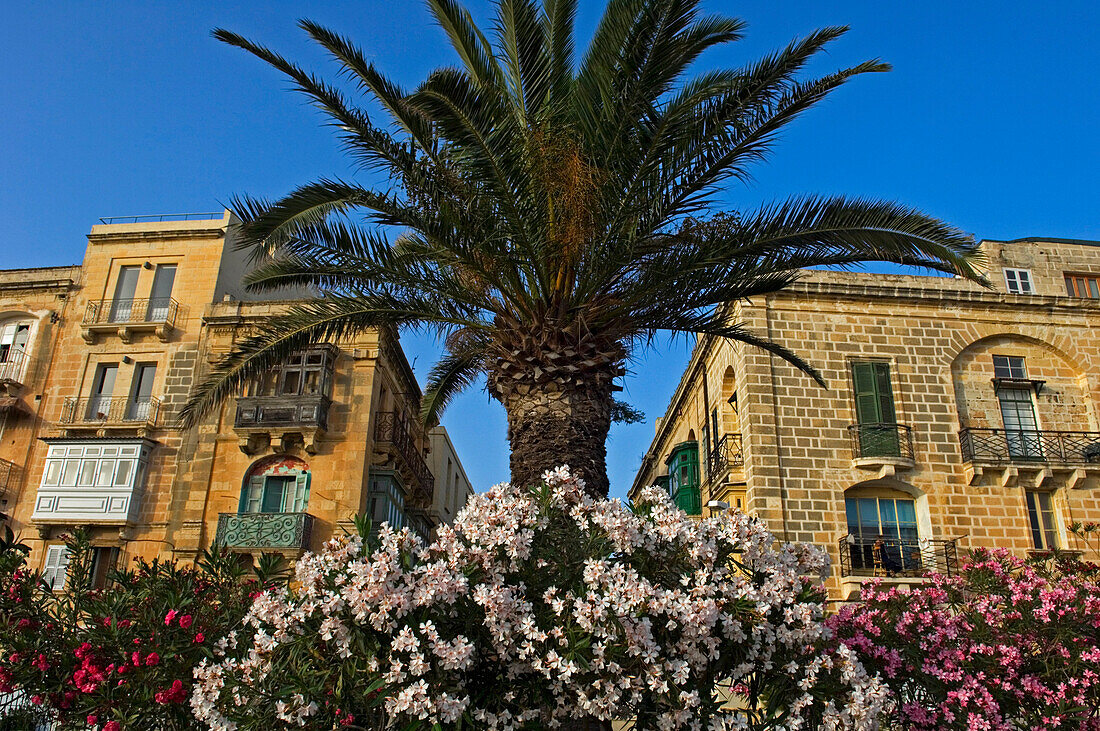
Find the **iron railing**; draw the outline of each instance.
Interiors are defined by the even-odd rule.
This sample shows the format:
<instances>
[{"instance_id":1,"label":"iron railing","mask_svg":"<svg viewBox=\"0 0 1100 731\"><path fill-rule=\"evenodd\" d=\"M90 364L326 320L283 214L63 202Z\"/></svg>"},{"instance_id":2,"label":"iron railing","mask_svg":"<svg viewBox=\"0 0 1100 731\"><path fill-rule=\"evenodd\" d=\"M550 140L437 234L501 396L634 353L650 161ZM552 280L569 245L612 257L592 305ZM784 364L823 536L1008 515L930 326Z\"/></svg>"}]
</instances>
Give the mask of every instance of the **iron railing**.
<instances>
[{"instance_id":1,"label":"iron railing","mask_svg":"<svg viewBox=\"0 0 1100 731\"><path fill-rule=\"evenodd\" d=\"M21 350L16 350L12 349L6 356L5 360L0 361L0 381L8 380L22 383L24 378L27 359L26 353Z\"/></svg>"},{"instance_id":2,"label":"iron railing","mask_svg":"<svg viewBox=\"0 0 1100 731\"><path fill-rule=\"evenodd\" d=\"M0 459L0 495L8 495L13 492L19 478L21 470L16 464L7 460Z\"/></svg>"},{"instance_id":3,"label":"iron railing","mask_svg":"<svg viewBox=\"0 0 1100 731\"><path fill-rule=\"evenodd\" d=\"M891 457L913 460L914 456L911 427L902 424L884 423L870 423L866 424L852 424L848 428L854 458Z\"/></svg>"},{"instance_id":4,"label":"iron railing","mask_svg":"<svg viewBox=\"0 0 1100 731\"><path fill-rule=\"evenodd\" d=\"M331 400L323 394L288 396L238 397L234 423L234 428L292 427L296 426L318 428L327 430L328 426L327 422Z\"/></svg>"},{"instance_id":5,"label":"iron railing","mask_svg":"<svg viewBox=\"0 0 1100 731\"><path fill-rule=\"evenodd\" d=\"M714 482L725 477L733 467L742 467L744 463L743 443L742 434L726 433L719 440L716 446L708 453L706 462L708 482Z\"/></svg>"},{"instance_id":6,"label":"iron railing","mask_svg":"<svg viewBox=\"0 0 1100 731\"><path fill-rule=\"evenodd\" d=\"M93 325L152 323L174 326L177 318L179 304L175 299L168 297L139 299L119 299L92 301L87 304L83 320L84 326Z\"/></svg>"},{"instance_id":7,"label":"iron railing","mask_svg":"<svg viewBox=\"0 0 1100 731\"><path fill-rule=\"evenodd\" d=\"M166 214L156 214L104 217L99 218L100 222L104 224L137 223L146 222L186 221L199 220L215 220L224 218L224 212L202 212L198 213Z\"/></svg>"},{"instance_id":8,"label":"iron railing","mask_svg":"<svg viewBox=\"0 0 1100 731\"><path fill-rule=\"evenodd\" d=\"M284 549L305 550L309 549L314 520L313 516L307 513L221 513L219 517L215 540L215 545L229 548L268 549Z\"/></svg>"},{"instance_id":9,"label":"iron railing","mask_svg":"<svg viewBox=\"0 0 1100 731\"><path fill-rule=\"evenodd\" d=\"M902 539L861 537L850 534L840 538L839 544L841 576L919 577L929 572L936 572L950 576L958 573L958 560L957 539Z\"/></svg>"},{"instance_id":10,"label":"iron railing","mask_svg":"<svg viewBox=\"0 0 1100 731\"><path fill-rule=\"evenodd\" d=\"M156 425L160 423L162 408L160 400L154 397L139 399L96 397L69 397L64 401L59 424L139 424Z\"/></svg>"},{"instance_id":11,"label":"iron railing","mask_svg":"<svg viewBox=\"0 0 1100 731\"><path fill-rule=\"evenodd\" d=\"M419 447L420 435L407 417L400 411L377 412L374 437L377 443L390 444L413 476L413 492L419 500L430 502L434 491L434 478Z\"/></svg>"},{"instance_id":12,"label":"iron railing","mask_svg":"<svg viewBox=\"0 0 1100 731\"><path fill-rule=\"evenodd\" d=\"M1041 431L1033 430L1012 430L977 428L965 428L958 433L963 460L972 461L1000 463L1019 462L1092 463L1100 463L1100 432Z\"/></svg>"}]
</instances>

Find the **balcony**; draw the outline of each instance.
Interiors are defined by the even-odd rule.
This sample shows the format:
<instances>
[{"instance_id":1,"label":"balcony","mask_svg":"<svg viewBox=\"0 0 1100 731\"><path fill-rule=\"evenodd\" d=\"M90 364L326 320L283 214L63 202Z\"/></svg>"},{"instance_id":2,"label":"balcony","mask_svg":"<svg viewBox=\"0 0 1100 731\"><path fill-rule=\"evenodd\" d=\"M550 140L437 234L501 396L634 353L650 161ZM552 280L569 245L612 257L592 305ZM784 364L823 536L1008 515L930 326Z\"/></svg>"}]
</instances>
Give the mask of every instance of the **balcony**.
<instances>
[{"instance_id":1,"label":"balcony","mask_svg":"<svg viewBox=\"0 0 1100 731\"><path fill-rule=\"evenodd\" d=\"M48 438L47 458L35 500L32 521L48 524L133 524L140 512L142 492L151 455L157 443L145 438L113 438L109 439L69 438L60 439Z\"/></svg>"},{"instance_id":2,"label":"balcony","mask_svg":"<svg viewBox=\"0 0 1100 731\"><path fill-rule=\"evenodd\" d=\"M715 484L725 479L731 469L744 467L744 459L742 435L728 433L723 435L714 448L708 453L706 462L708 483Z\"/></svg>"},{"instance_id":3,"label":"balcony","mask_svg":"<svg viewBox=\"0 0 1100 731\"><path fill-rule=\"evenodd\" d=\"M419 445L423 438L403 412L387 411L389 412L377 412L374 436L377 451L385 451L393 456L399 464L399 468L410 488L409 502L420 505L430 505L434 491L434 478L424 458Z\"/></svg>"},{"instance_id":4,"label":"balcony","mask_svg":"<svg viewBox=\"0 0 1100 731\"><path fill-rule=\"evenodd\" d=\"M282 441L296 444L300 441L305 452L314 453L316 439L328 429L328 416L332 400L321 394L276 396L238 396L233 428L241 439L241 450L248 454L258 452L275 437L279 437Z\"/></svg>"},{"instance_id":5,"label":"balcony","mask_svg":"<svg viewBox=\"0 0 1100 731\"><path fill-rule=\"evenodd\" d=\"M850 534L839 539L840 577L858 576L896 578L919 578L930 571L950 576L958 573L958 558L957 539L922 539L910 540L865 538Z\"/></svg>"},{"instance_id":6,"label":"balcony","mask_svg":"<svg viewBox=\"0 0 1100 731\"><path fill-rule=\"evenodd\" d=\"M21 350L13 350L6 355L6 359L0 362L0 384L9 384L14 385L17 389L22 387L26 376L27 354ZM2 390L8 390L6 387Z\"/></svg>"},{"instance_id":7,"label":"balcony","mask_svg":"<svg viewBox=\"0 0 1100 731\"><path fill-rule=\"evenodd\" d=\"M126 299L93 301L88 303L82 323L82 337L90 344L94 344L97 334L117 333L123 343L131 343L134 333L143 332L153 332L162 342L166 342L176 325L179 307L178 302L171 298L153 298L151 299Z\"/></svg>"},{"instance_id":8,"label":"balcony","mask_svg":"<svg viewBox=\"0 0 1100 731\"><path fill-rule=\"evenodd\" d=\"M144 429L161 425L162 407L160 400L154 397L142 399L92 397L68 397L64 402L58 424L68 427L95 427L99 429L112 427L117 428Z\"/></svg>"},{"instance_id":9,"label":"balcony","mask_svg":"<svg viewBox=\"0 0 1100 731\"><path fill-rule=\"evenodd\" d=\"M21 471L17 465L7 460L0 459L0 499L5 499L14 494Z\"/></svg>"},{"instance_id":10,"label":"balcony","mask_svg":"<svg viewBox=\"0 0 1100 731\"><path fill-rule=\"evenodd\" d=\"M958 432L963 459L969 462L1015 463L1100 464L1100 432L1036 431L1026 431L974 428L966 428Z\"/></svg>"},{"instance_id":11,"label":"balcony","mask_svg":"<svg viewBox=\"0 0 1100 731\"><path fill-rule=\"evenodd\" d=\"M915 464L911 427L902 424L888 423L870 423L868 424L852 424L848 428L853 458L852 468L878 470L876 477L881 478L893 476L897 470L911 469Z\"/></svg>"},{"instance_id":12,"label":"balcony","mask_svg":"<svg viewBox=\"0 0 1100 731\"><path fill-rule=\"evenodd\" d=\"M253 549L298 551L309 549L314 520L313 516L307 513L221 513L219 517L215 540L215 545L233 550L249 550Z\"/></svg>"}]
</instances>

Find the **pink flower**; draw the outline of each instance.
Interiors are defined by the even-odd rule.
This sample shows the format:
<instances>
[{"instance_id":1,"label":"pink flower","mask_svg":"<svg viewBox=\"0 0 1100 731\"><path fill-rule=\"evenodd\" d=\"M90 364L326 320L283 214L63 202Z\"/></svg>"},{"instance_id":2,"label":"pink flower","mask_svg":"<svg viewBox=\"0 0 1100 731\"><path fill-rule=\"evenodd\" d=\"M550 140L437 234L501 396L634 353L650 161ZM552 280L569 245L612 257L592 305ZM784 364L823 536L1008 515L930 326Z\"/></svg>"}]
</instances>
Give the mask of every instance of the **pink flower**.
<instances>
[{"instance_id":1,"label":"pink flower","mask_svg":"<svg viewBox=\"0 0 1100 731\"><path fill-rule=\"evenodd\" d=\"M164 622L166 626L170 625L175 618L179 613L177 610L172 609L166 614Z\"/></svg>"},{"instance_id":2,"label":"pink flower","mask_svg":"<svg viewBox=\"0 0 1100 731\"><path fill-rule=\"evenodd\" d=\"M191 627L193 622L193 619L191 615L185 615L180 618L179 622L179 626L184 629L187 629Z\"/></svg>"},{"instance_id":3,"label":"pink flower","mask_svg":"<svg viewBox=\"0 0 1100 731\"><path fill-rule=\"evenodd\" d=\"M194 642L200 644L204 642L205 638L203 632L197 632L194 638Z\"/></svg>"},{"instance_id":4,"label":"pink flower","mask_svg":"<svg viewBox=\"0 0 1100 731\"><path fill-rule=\"evenodd\" d=\"M151 652L146 656L145 663L146 666L154 666L160 663L160 659L159 655L155 652Z\"/></svg>"},{"instance_id":5,"label":"pink flower","mask_svg":"<svg viewBox=\"0 0 1100 731\"><path fill-rule=\"evenodd\" d=\"M98 721L98 717L94 714L90 714L86 717L86 721L89 726L93 726L97 725Z\"/></svg>"},{"instance_id":6,"label":"pink flower","mask_svg":"<svg viewBox=\"0 0 1100 731\"><path fill-rule=\"evenodd\" d=\"M48 669L50 665L45 656L45 655L40 653L37 657L32 663L33 666L39 670L44 672Z\"/></svg>"},{"instance_id":7,"label":"pink flower","mask_svg":"<svg viewBox=\"0 0 1100 731\"><path fill-rule=\"evenodd\" d=\"M141 656L140 652L135 650L131 656L131 661L134 666L137 667L141 665Z\"/></svg>"},{"instance_id":8,"label":"pink flower","mask_svg":"<svg viewBox=\"0 0 1100 731\"><path fill-rule=\"evenodd\" d=\"M120 731L122 726L116 721L110 721L104 725L103 731Z\"/></svg>"},{"instance_id":9,"label":"pink flower","mask_svg":"<svg viewBox=\"0 0 1100 731\"><path fill-rule=\"evenodd\" d=\"M43 700L42 696L38 695L33 695L31 698L31 702L36 705L42 705L44 701Z\"/></svg>"}]
</instances>

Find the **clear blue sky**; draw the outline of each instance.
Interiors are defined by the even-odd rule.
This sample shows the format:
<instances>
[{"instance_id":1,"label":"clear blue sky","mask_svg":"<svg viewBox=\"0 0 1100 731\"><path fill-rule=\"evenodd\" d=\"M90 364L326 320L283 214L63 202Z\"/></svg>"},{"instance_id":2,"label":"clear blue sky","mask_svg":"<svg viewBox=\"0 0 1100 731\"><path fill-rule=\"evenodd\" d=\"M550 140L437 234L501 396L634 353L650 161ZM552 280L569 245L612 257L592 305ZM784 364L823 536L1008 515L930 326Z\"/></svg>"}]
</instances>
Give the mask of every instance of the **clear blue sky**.
<instances>
[{"instance_id":1,"label":"clear blue sky","mask_svg":"<svg viewBox=\"0 0 1100 731\"><path fill-rule=\"evenodd\" d=\"M234 193L275 196L318 176L350 176L352 171L318 114L285 90L288 83L254 58L210 39L209 30L221 25L258 40L319 71L332 68L293 25L303 15L350 35L392 76L410 85L454 58L421 2L414 0L339 2L9 2L0 34L4 73L0 78L0 217L0 268L79 263L88 229L100 216L215 210ZM790 128L771 163L758 169L753 185L731 189L727 203L734 208L804 191L893 198L922 208L982 237L1005 239L1032 235L1100 239L1100 97L1095 76L1100 68L1100 5L1093 0L884 2L877 0L710 2L710 7L748 20L747 40L704 59L700 67L738 65L824 24L849 24L853 31L833 47L817 72L879 56L895 65L893 73L859 78ZM682 340L634 362L625 395L648 416L646 424L613 428L608 450L613 494L623 496L687 359L688 348ZM508 477L503 411L477 388L456 403L445 420L477 490ZM402 340L421 380L437 350L432 342L409 334ZM581 0L580 33L586 36L594 25L603 0ZM484 20L489 2L471 1L475 15Z\"/></svg>"}]
</instances>

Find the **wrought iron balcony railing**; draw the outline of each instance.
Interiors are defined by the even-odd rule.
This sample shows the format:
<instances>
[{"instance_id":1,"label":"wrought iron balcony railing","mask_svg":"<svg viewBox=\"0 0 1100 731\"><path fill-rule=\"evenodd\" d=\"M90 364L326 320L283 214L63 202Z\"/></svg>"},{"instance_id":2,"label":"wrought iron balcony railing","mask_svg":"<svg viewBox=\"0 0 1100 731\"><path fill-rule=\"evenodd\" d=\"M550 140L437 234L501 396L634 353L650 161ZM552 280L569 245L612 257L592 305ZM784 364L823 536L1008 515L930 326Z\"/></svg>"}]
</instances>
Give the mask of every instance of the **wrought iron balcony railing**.
<instances>
[{"instance_id":1,"label":"wrought iron balcony railing","mask_svg":"<svg viewBox=\"0 0 1100 731\"><path fill-rule=\"evenodd\" d=\"M913 460L914 454L911 431L911 427L902 424L880 423L870 423L868 424L853 424L848 427L853 457L859 459L878 457L889 457Z\"/></svg>"},{"instance_id":2,"label":"wrought iron balcony railing","mask_svg":"<svg viewBox=\"0 0 1100 731\"><path fill-rule=\"evenodd\" d=\"M69 397L64 401L59 424L128 424L159 425L162 414L161 402L155 397L144 399L133 399L94 397Z\"/></svg>"},{"instance_id":3,"label":"wrought iron balcony railing","mask_svg":"<svg viewBox=\"0 0 1100 731\"><path fill-rule=\"evenodd\" d=\"M323 395L315 395L244 397L238 397L234 423L235 428L249 429L291 427L300 427L328 429L327 422L331 400Z\"/></svg>"},{"instance_id":4,"label":"wrought iron balcony railing","mask_svg":"<svg viewBox=\"0 0 1100 731\"><path fill-rule=\"evenodd\" d=\"M403 413L394 411L377 412L374 438L378 443L391 444L412 475L414 484L412 492L416 494L419 500L430 502L434 491L434 478L425 460L418 444L420 440L418 432Z\"/></svg>"},{"instance_id":5,"label":"wrought iron balcony railing","mask_svg":"<svg viewBox=\"0 0 1100 731\"><path fill-rule=\"evenodd\" d=\"M849 534L840 539L839 544L841 576L919 577L930 571L950 575L958 573L958 560L957 539L923 539L903 540L888 538L868 538Z\"/></svg>"},{"instance_id":6,"label":"wrought iron balcony railing","mask_svg":"<svg viewBox=\"0 0 1100 731\"><path fill-rule=\"evenodd\" d=\"M83 321L83 326L116 324L121 325L131 325L141 323L175 325L179 304L175 299L167 298L102 300L89 302L86 308Z\"/></svg>"},{"instance_id":7,"label":"wrought iron balcony railing","mask_svg":"<svg viewBox=\"0 0 1100 731\"><path fill-rule=\"evenodd\" d=\"M0 459L0 495L8 495L13 492L20 474L20 468L15 464L7 460Z\"/></svg>"},{"instance_id":8,"label":"wrought iron balcony railing","mask_svg":"<svg viewBox=\"0 0 1100 731\"><path fill-rule=\"evenodd\" d=\"M728 433L723 435L716 445L707 455L707 477L709 482L715 482L725 477L732 468L744 466L743 440L741 434Z\"/></svg>"},{"instance_id":9,"label":"wrought iron balcony railing","mask_svg":"<svg viewBox=\"0 0 1100 731\"><path fill-rule=\"evenodd\" d=\"M22 383L25 376L25 368L27 360L26 352L19 350L13 350L7 353L4 360L0 362L0 381L7 380Z\"/></svg>"},{"instance_id":10,"label":"wrought iron balcony railing","mask_svg":"<svg viewBox=\"0 0 1100 731\"><path fill-rule=\"evenodd\" d=\"M1100 432L1013 430L974 428L964 428L959 433L960 444L963 460L970 462L1012 463L1017 462L1068 463L1100 463Z\"/></svg>"},{"instance_id":11,"label":"wrought iron balcony railing","mask_svg":"<svg viewBox=\"0 0 1100 731\"><path fill-rule=\"evenodd\" d=\"M215 540L215 545L239 549L277 549L308 550L315 517L307 513L221 513L219 517Z\"/></svg>"}]
</instances>

